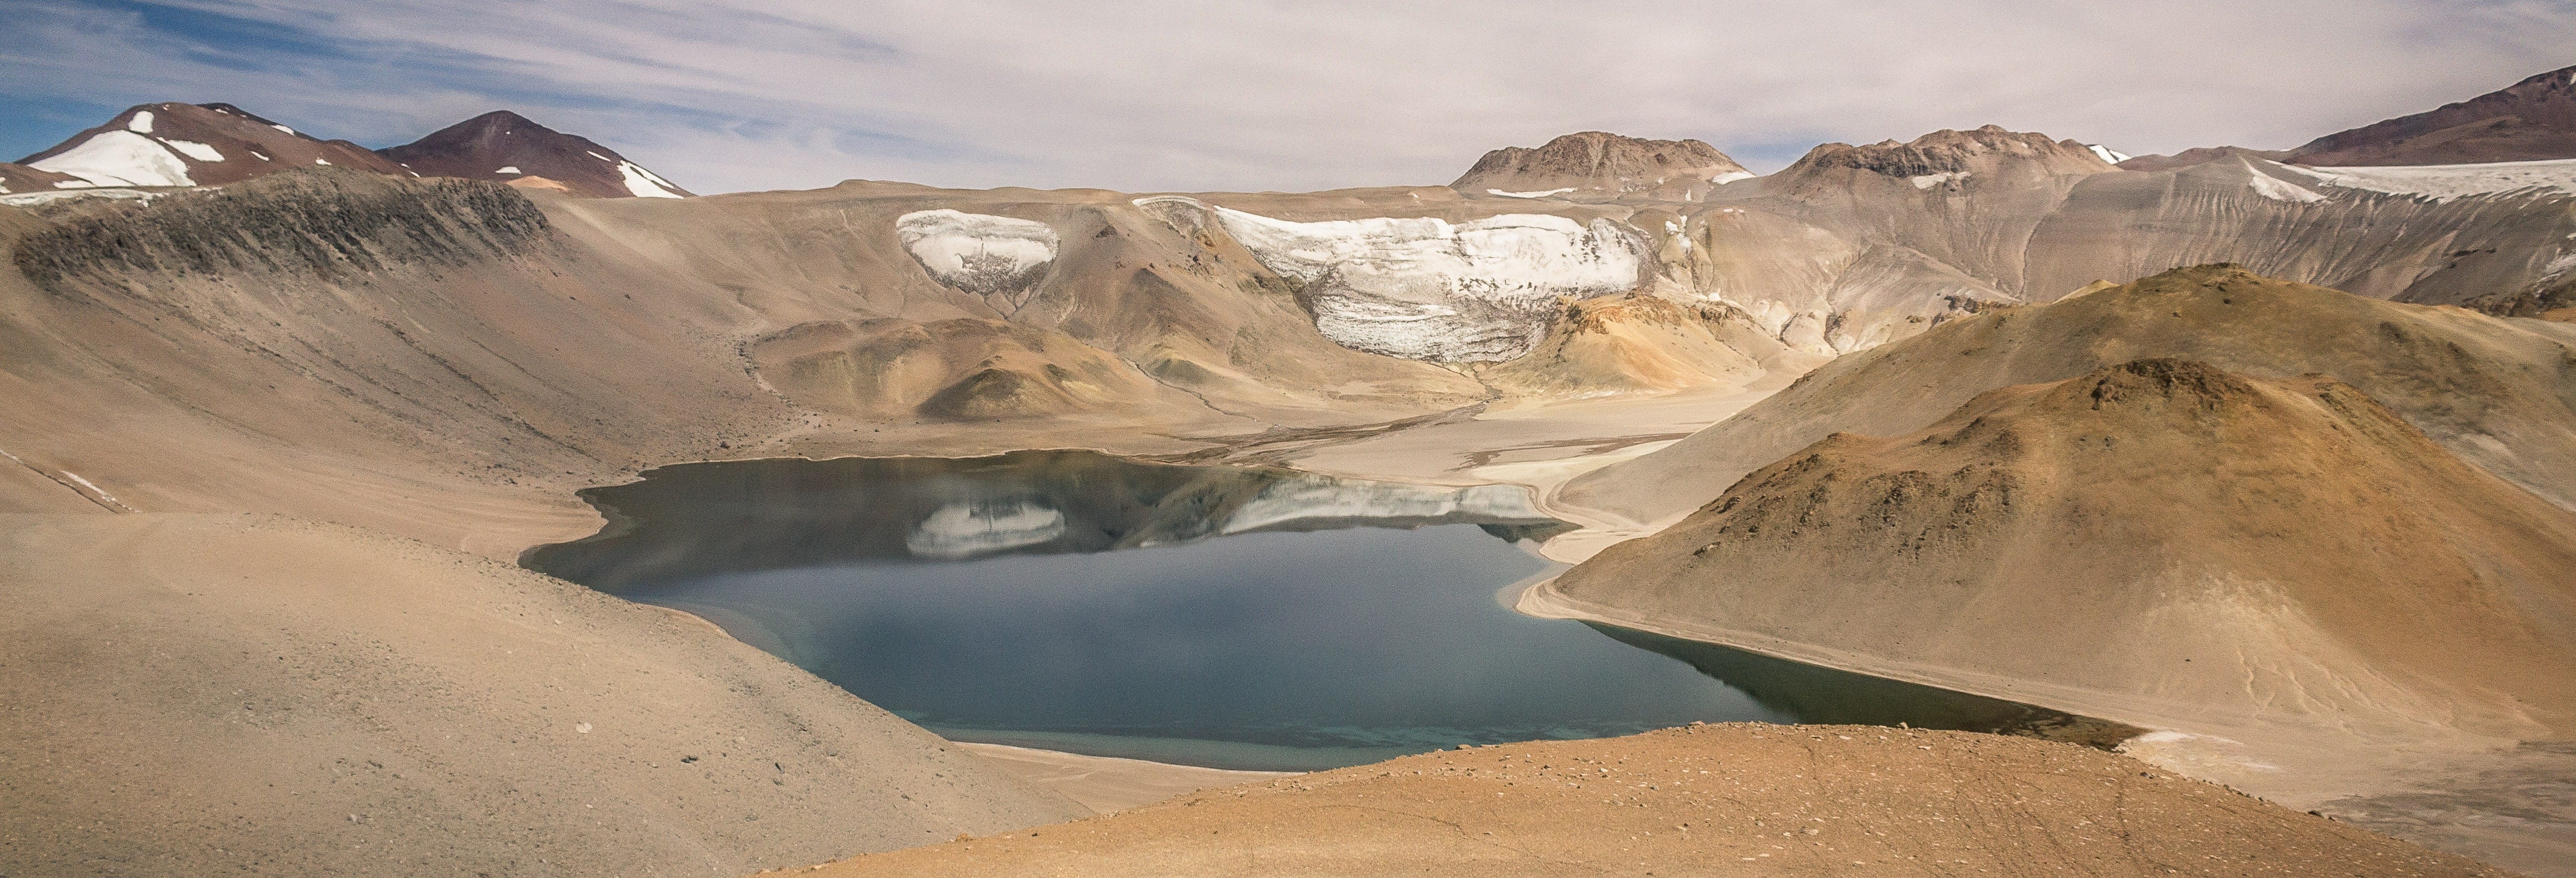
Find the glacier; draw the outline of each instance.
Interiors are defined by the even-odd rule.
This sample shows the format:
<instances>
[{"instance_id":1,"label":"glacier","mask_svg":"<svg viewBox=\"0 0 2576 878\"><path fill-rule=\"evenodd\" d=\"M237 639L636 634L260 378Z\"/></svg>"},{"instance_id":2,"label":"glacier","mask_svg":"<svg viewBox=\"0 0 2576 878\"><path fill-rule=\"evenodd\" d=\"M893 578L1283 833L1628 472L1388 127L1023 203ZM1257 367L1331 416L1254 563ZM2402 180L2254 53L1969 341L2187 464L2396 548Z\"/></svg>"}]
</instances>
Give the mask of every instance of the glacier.
<instances>
[{"instance_id":1,"label":"glacier","mask_svg":"<svg viewBox=\"0 0 2576 878\"><path fill-rule=\"evenodd\" d=\"M905 213L896 220L897 238L930 275L944 284L980 297L1006 315L1026 304L1059 251L1060 239L1046 223L1000 216L964 213L950 208Z\"/></svg>"},{"instance_id":2,"label":"glacier","mask_svg":"<svg viewBox=\"0 0 2576 878\"><path fill-rule=\"evenodd\" d=\"M1560 297L1591 297L1628 291L1639 286L1651 261L1645 234L1603 218L1586 223L1567 217L1539 214L1505 214L1456 224L1437 218L1374 218L1312 222L1287 221L1172 196L1136 202L1184 202L1213 213L1219 224L1269 270L1300 283L1318 330L1332 341L1354 349L1410 359L1452 362L1506 361L1528 352L1544 337Z\"/></svg>"}]
</instances>

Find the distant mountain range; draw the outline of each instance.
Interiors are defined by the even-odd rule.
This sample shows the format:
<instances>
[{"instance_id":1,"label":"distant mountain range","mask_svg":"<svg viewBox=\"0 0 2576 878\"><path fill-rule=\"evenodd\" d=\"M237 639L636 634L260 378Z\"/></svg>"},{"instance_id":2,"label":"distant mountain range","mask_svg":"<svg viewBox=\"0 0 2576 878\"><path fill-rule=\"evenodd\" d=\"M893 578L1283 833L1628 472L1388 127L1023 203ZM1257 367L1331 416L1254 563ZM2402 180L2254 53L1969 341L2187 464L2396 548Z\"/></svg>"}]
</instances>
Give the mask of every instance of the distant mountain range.
<instances>
[{"instance_id":1,"label":"distant mountain range","mask_svg":"<svg viewBox=\"0 0 2576 878\"><path fill-rule=\"evenodd\" d=\"M494 111L451 126L408 144L375 151L345 140L322 140L227 103L137 105L48 149L0 167L0 193L107 187L215 186L245 181L287 169L317 166L349 167L397 177L448 177L496 181L590 197L684 197L691 193L584 136L561 133L508 111Z\"/></svg>"},{"instance_id":2,"label":"distant mountain range","mask_svg":"<svg viewBox=\"0 0 2576 878\"><path fill-rule=\"evenodd\" d=\"M2403 116L2321 137L2289 151L2262 151L2233 147L2197 148L2172 156L2139 156L2119 163L2124 170L2169 170L2242 155L2313 167L2450 165L2576 158L2576 65L2531 76L2507 88L2429 111Z\"/></svg>"}]
</instances>

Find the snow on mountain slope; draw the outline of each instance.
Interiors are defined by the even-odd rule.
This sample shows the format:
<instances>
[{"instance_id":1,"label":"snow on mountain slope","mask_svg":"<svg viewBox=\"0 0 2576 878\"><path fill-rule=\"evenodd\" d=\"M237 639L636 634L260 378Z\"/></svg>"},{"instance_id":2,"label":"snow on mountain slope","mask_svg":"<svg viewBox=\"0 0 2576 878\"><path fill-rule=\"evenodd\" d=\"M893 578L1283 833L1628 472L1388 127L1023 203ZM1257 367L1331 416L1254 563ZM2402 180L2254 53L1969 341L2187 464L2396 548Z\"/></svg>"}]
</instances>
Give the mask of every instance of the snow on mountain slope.
<instances>
[{"instance_id":1,"label":"snow on mountain slope","mask_svg":"<svg viewBox=\"0 0 2576 878\"><path fill-rule=\"evenodd\" d=\"M1411 359L1457 362L1487 362L1511 359L1529 351L1545 335L1559 296L1590 297L1636 288L1650 262L1649 245L1638 230L1602 218L1586 223L1553 214L1506 214L1455 224L1436 218L1370 218L1313 222L1286 221L1174 197L1139 199L1137 204L1182 203L1213 212L1219 225L1272 271L1302 284L1318 329L1328 338L1349 348Z\"/></svg>"},{"instance_id":2,"label":"snow on mountain slope","mask_svg":"<svg viewBox=\"0 0 2576 878\"><path fill-rule=\"evenodd\" d=\"M2576 159L2447 165L2397 166L2307 167L2292 165L2275 166L2315 180L2326 186L2424 198L2438 203L2464 197L2511 194L2538 196L2554 194L2576 195Z\"/></svg>"},{"instance_id":3,"label":"snow on mountain slope","mask_svg":"<svg viewBox=\"0 0 2576 878\"><path fill-rule=\"evenodd\" d=\"M326 141L302 135L229 104L161 103L131 107L105 124L84 131L18 163L35 169L69 174L73 180L51 182L66 189L88 186L222 186L294 168L322 165L346 166L394 176L410 176L409 172L349 141Z\"/></svg>"},{"instance_id":4,"label":"snow on mountain slope","mask_svg":"<svg viewBox=\"0 0 2576 878\"><path fill-rule=\"evenodd\" d=\"M1056 256L1060 242L1054 231L1045 223L1000 216L964 213L950 208L903 213L896 221L897 237L923 268L942 283L983 298L1006 315L1026 304L1036 285Z\"/></svg>"},{"instance_id":5,"label":"snow on mountain slope","mask_svg":"<svg viewBox=\"0 0 2576 878\"><path fill-rule=\"evenodd\" d=\"M146 136L130 130L116 130L93 135L67 150L26 164L36 169L71 175L92 186L195 186L184 160L161 144Z\"/></svg>"}]
</instances>

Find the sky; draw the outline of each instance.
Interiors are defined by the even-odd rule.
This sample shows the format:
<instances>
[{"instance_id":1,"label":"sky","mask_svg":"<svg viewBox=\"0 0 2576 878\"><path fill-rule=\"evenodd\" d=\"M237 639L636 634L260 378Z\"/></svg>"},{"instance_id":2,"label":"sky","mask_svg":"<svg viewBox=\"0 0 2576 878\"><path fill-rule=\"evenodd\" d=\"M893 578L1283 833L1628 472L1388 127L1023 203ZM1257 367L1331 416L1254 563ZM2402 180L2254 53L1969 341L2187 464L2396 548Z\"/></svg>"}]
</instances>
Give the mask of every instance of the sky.
<instances>
[{"instance_id":1,"label":"sky","mask_svg":"<svg viewBox=\"0 0 2576 878\"><path fill-rule=\"evenodd\" d=\"M827 186L852 177L954 186L1098 187L1128 191L1281 190L1448 183L1489 148L1534 145L1580 129L1709 141L1758 172L1777 170L1822 141L1869 142L1992 123L2142 154L2224 144L2269 148L2474 96L2576 61L2576 0L2030 0L1722 2L1147 0L1108 3L825 0L384 0L183 0L169 3L5 0L10 35L0 42L0 156L38 152L134 103L225 101L322 137L393 146L491 109L511 109L556 129L589 136L699 193Z\"/></svg>"}]
</instances>

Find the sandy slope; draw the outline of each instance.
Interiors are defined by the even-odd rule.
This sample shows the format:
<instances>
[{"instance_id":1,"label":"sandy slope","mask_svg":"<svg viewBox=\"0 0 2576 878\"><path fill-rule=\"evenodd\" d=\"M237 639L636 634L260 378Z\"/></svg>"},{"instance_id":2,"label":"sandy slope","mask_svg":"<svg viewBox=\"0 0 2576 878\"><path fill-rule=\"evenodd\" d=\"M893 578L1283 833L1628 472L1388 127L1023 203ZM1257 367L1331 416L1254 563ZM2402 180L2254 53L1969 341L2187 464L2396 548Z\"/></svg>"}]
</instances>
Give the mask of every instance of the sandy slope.
<instances>
[{"instance_id":1,"label":"sandy slope","mask_svg":"<svg viewBox=\"0 0 2576 878\"><path fill-rule=\"evenodd\" d=\"M632 604L477 557L341 527L274 517L104 514L0 518L0 587L10 608L0 639L0 871L11 875L120 874L732 874L1070 818L1085 809L998 770L903 721L688 616Z\"/></svg>"},{"instance_id":2,"label":"sandy slope","mask_svg":"<svg viewBox=\"0 0 2576 878\"><path fill-rule=\"evenodd\" d=\"M2252 380L2183 360L2139 360L2069 380L1989 391L1923 430L1880 438L1838 432L1749 475L1712 503L1656 536L1611 547L1538 590L1536 606L2198 736L2159 737L2145 753L2309 808L2337 797L2389 795L2425 783L2455 785L2503 749L2576 740L2576 516L2450 455L2377 401L2329 377ZM2507 834L2533 850L2576 851L2576 813L2544 805ZM2566 771L2522 778L2557 784Z\"/></svg>"},{"instance_id":3,"label":"sandy slope","mask_svg":"<svg viewBox=\"0 0 2576 878\"><path fill-rule=\"evenodd\" d=\"M1200 875L1467 876L1655 875L2121 876L2204 875L2502 875L2506 873L2073 745L1973 734L1846 726L1729 725L1666 730L1620 739L1515 744L1438 753L1187 796L1168 803L1051 827L860 858L798 874L833 875L1196 876Z\"/></svg>"}]
</instances>

